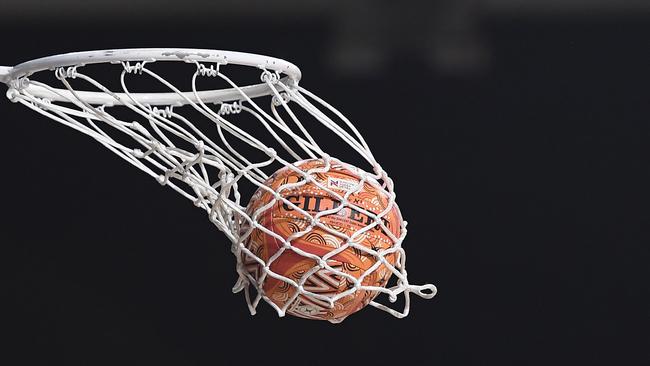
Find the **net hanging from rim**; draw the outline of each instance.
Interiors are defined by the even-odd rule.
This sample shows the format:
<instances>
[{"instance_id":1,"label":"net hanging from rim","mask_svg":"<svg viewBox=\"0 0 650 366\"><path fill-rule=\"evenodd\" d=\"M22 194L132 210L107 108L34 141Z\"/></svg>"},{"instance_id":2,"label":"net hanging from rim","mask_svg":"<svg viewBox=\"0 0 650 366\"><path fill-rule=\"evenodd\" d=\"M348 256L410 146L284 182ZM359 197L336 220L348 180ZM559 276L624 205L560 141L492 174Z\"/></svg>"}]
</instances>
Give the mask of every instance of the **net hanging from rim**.
<instances>
[{"instance_id":1,"label":"net hanging from rim","mask_svg":"<svg viewBox=\"0 0 650 366\"><path fill-rule=\"evenodd\" d=\"M402 221L398 236L392 234L383 218L392 209L397 209L393 182L375 159L362 135L344 115L319 97L299 86L300 70L289 62L264 56L224 51L173 49L140 49L84 52L40 59L0 71L0 80L8 84L7 98L91 137L126 161L180 194L208 213L210 221L230 239L239 277L232 292L243 291L251 314L255 314L258 305L263 299L282 316L298 296L320 301L332 308L336 301L357 291L386 294L391 303L404 294L404 306L400 311L373 300L370 305L401 318L409 314L410 294L431 299L436 293L435 285L410 285L406 270L406 256L402 244L407 232L406 221ZM303 115L327 130L369 164L372 173L355 167L325 152L307 128ZM258 222L260 217L275 203L286 205L308 219L301 230L284 238ZM316 213L305 210L286 197L282 192L310 183L335 198L341 204L328 210ZM292 245L292 241L316 227L341 238L343 244L323 255L316 255ZM271 269L274 260L286 250L313 260L316 265L300 278L289 278ZM329 259L350 248L374 259L375 263L357 278L331 266ZM363 212L369 218L365 226L352 236L339 232L321 222L326 215L336 215L347 209ZM316 270L326 270L352 283L346 291L333 294L315 293L306 288L305 282ZM366 183L379 188L389 201L382 212L371 212L350 202L349 198L364 187ZM244 245L254 229L278 239L283 244L277 254L265 261ZM314 178L317 174L329 172L336 165L354 173L357 180L344 194L329 188ZM191 75L191 91L181 91L151 66L162 61L174 61ZM231 64L249 66L248 70L259 69L261 84L240 87L224 72ZM291 299L280 306L266 295L263 282L271 278L295 289ZM390 237L392 244L388 249L369 248L355 241L358 235L378 228ZM102 76L113 66L119 74L117 91L83 71L88 64L103 64ZM271 201L252 212L247 212L248 201L242 195L244 185L271 196ZM394 284L384 287L364 284L362 280L380 266L385 266L393 276ZM166 91L151 93L130 92L131 78L148 78ZM300 177L299 181L272 187L268 184L271 174L281 167ZM203 89L197 85L203 80L218 80L228 86L224 89ZM253 277L241 257L252 258L263 272ZM33 75L46 70L53 71L55 78L51 83L38 81ZM301 169L301 162L317 159L322 163L308 169ZM246 122L239 122L244 116L250 117ZM397 260L386 260L388 255Z\"/></svg>"}]
</instances>

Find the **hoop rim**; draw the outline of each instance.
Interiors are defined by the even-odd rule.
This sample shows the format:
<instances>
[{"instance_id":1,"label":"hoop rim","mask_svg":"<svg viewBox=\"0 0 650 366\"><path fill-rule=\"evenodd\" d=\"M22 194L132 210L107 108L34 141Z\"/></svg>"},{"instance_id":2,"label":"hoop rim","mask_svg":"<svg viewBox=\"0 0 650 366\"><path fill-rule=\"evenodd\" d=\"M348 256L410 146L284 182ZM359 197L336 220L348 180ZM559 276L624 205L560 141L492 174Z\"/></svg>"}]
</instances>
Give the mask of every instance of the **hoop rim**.
<instances>
[{"instance_id":1,"label":"hoop rim","mask_svg":"<svg viewBox=\"0 0 650 366\"><path fill-rule=\"evenodd\" d=\"M39 58L19 64L13 67L0 67L0 82L8 84L15 80L33 75L38 72L71 66L81 66L90 64L153 61L174 61L210 63L220 65L233 64L274 71L285 74L285 81L291 81L293 85L297 85L302 75L300 69L295 65L282 59L252 53L207 49L177 48L132 48L75 52L56 55ZM187 104L183 97L174 98L172 93L130 93L135 99L145 101L151 105L180 104ZM234 88L205 91L209 97L205 102L218 102L234 99L239 94ZM92 104L98 104L119 105L120 103L100 92L82 92ZM54 101L68 102L61 95L69 95L69 91L62 89L55 89L58 93L52 93L42 89L29 87L31 91ZM259 96L268 94L268 86L264 83L241 87L252 95ZM157 102L157 96L162 98Z\"/></svg>"},{"instance_id":2,"label":"hoop rim","mask_svg":"<svg viewBox=\"0 0 650 366\"><path fill-rule=\"evenodd\" d=\"M39 72L60 67L102 63L116 63L126 61L132 62L153 60L158 61L180 61L191 62L196 61L223 64L233 64L263 68L284 73L297 83L301 78L301 71L297 66L285 60L269 56L243 52L206 49L176 48L134 48L130 49L121 49L86 51L61 54L34 59L9 68L6 78L12 80Z\"/></svg>"}]
</instances>

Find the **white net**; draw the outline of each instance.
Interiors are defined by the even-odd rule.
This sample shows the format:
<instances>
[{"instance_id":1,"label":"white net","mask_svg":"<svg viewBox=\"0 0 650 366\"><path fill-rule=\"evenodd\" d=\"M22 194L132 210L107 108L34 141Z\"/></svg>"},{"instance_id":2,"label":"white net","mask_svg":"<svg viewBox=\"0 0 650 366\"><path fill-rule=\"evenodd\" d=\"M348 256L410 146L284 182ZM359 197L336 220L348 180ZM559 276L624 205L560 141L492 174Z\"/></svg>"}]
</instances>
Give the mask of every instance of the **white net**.
<instances>
[{"instance_id":1,"label":"white net","mask_svg":"<svg viewBox=\"0 0 650 366\"><path fill-rule=\"evenodd\" d=\"M209 63L192 60L173 63L191 70L191 92L183 92L151 67L157 60L149 59L103 66L120 68L118 91L86 73L82 63L52 69L57 80L46 82L22 76L9 81L8 98L89 136L126 161L177 192L208 213L210 221L230 239L239 278L232 291L243 291L251 314L263 299L282 316L286 313L336 322L343 320L351 311L336 313L332 310L363 292L363 298L354 312L368 303L397 317L405 317L409 311L411 293L429 299L437 293L434 285L413 286L407 279L406 258L402 243L407 233L405 220L387 217L397 211L393 182L377 162L360 133L347 118L327 103L277 71L258 66L265 89L238 86L224 71L227 63ZM319 147L320 135L310 135L308 123L330 133L341 144L337 151L351 150L368 163L372 174L331 156ZM279 204L299 216L291 232L285 235L262 223L261 218ZM311 210L290 197L290 193L307 188L318 191L336 203L322 210ZM327 251L318 253L302 248L294 243L317 230L337 239L325 244ZM288 253L307 259L309 264L298 276L278 270L274 262ZM334 215L343 215L346 211L363 218L363 226L353 231L338 230L325 219ZM278 243L277 250L270 255L262 255L251 246L251 236L267 235ZM369 187L386 201L373 211L352 198ZM354 179L344 191L333 189L322 178L335 171L343 171ZM145 96L129 91L136 78L147 78L165 91ZM340 256L350 250L369 264L353 273L341 263ZM230 93L221 93L216 101L213 91L199 87L200 80L214 79L230 88ZM389 243L383 246L368 246L360 240L379 230ZM383 292L392 303L404 294L403 306L398 310L373 300ZM271 280L284 290L284 299L278 302L268 285ZM274 184L274 174L279 168L294 179ZM318 275L322 279L334 281L325 292L314 279ZM382 271L382 279L379 283L366 280ZM248 199L255 188L256 192L248 205ZM63 87L55 88L53 82L59 82Z\"/></svg>"}]
</instances>

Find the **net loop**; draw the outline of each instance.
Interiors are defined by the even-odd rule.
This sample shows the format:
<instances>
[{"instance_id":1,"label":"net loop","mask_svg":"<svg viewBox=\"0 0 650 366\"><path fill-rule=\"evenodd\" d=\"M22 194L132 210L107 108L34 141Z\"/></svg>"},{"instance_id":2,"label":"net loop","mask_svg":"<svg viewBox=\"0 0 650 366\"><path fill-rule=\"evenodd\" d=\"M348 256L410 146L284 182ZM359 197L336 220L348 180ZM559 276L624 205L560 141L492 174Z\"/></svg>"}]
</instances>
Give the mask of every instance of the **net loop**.
<instances>
[{"instance_id":1,"label":"net loop","mask_svg":"<svg viewBox=\"0 0 650 366\"><path fill-rule=\"evenodd\" d=\"M63 68L65 67L60 67L55 70L55 77L59 80L67 79L68 78L75 79L77 76L77 67L79 66L70 66L72 67Z\"/></svg>"},{"instance_id":2,"label":"net loop","mask_svg":"<svg viewBox=\"0 0 650 366\"><path fill-rule=\"evenodd\" d=\"M243 110L242 102L240 101L234 101L236 102L228 103L222 103L220 106L219 112L218 112L221 116L233 114L238 114L242 112Z\"/></svg>"},{"instance_id":3,"label":"net loop","mask_svg":"<svg viewBox=\"0 0 650 366\"><path fill-rule=\"evenodd\" d=\"M277 107L285 105L290 101L290 98L287 92L282 92L277 95L278 96L274 95L272 98L272 102L273 106Z\"/></svg>"},{"instance_id":4,"label":"net loop","mask_svg":"<svg viewBox=\"0 0 650 366\"><path fill-rule=\"evenodd\" d=\"M168 119L173 117L173 110L174 106L166 106L163 108L159 108L155 106L151 108L151 112L153 115Z\"/></svg>"},{"instance_id":5,"label":"net loop","mask_svg":"<svg viewBox=\"0 0 650 366\"><path fill-rule=\"evenodd\" d=\"M267 83L273 84L277 84L279 81L280 77L278 73L276 72L272 72L268 70L264 70L261 74L260 78L262 82Z\"/></svg>"},{"instance_id":6,"label":"net loop","mask_svg":"<svg viewBox=\"0 0 650 366\"><path fill-rule=\"evenodd\" d=\"M150 61L145 61L137 62L132 65L129 61L123 62L122 61L122 65L126 73L130 74L132 73L141 75L144 69L146 64L152 62L156 62L153 60L148 60Z\"/></svg>"},{"instance_id":7,"label":"net loop","mask_svg":"<svg viewBox=\"0 0 650 366\"><path fill-rule=\"evenodd\" d=\"M214 77L218 76L220 68L220 64L218 62L215 66L214 64L207 67L203 64L198 62L196 62L197 68L200 75L203 76L210 77Z\"/></svg>"}]
</instances>

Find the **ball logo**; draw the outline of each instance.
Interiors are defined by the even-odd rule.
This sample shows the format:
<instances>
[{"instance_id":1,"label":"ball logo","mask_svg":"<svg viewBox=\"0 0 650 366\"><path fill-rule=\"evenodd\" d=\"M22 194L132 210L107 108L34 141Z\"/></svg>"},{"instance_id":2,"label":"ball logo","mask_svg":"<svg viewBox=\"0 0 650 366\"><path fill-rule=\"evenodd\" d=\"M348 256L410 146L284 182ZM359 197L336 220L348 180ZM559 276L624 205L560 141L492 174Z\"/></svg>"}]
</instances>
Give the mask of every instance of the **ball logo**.
<instances>
[{"instance_id":1,"label":"ball logo","mask_svg":"<svg viewBox=\"0 0 650 366\"><path fill-rule=\"evenodd\" d=\"M358 187L359 183L354 181L347 180L334 178L332 177L328 177L328 187L340 190L347 191L351 191Z\"/></svg>"}]
</instances>

